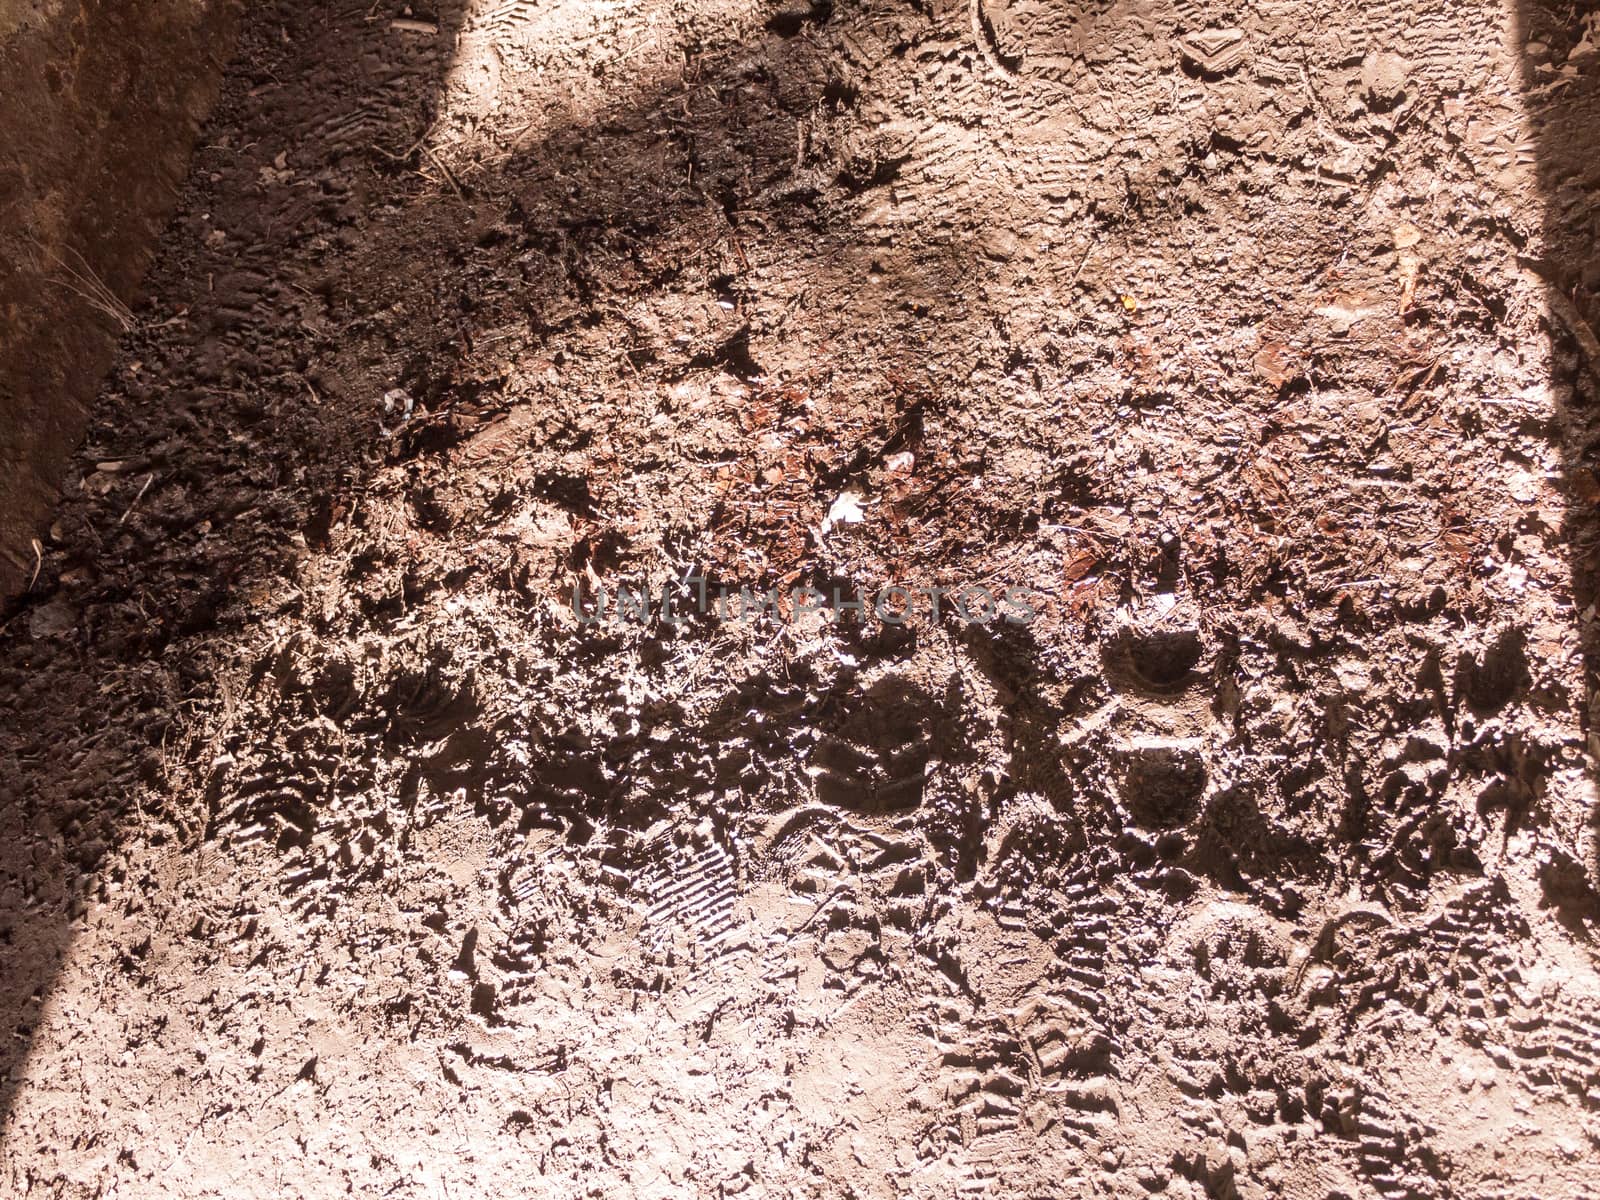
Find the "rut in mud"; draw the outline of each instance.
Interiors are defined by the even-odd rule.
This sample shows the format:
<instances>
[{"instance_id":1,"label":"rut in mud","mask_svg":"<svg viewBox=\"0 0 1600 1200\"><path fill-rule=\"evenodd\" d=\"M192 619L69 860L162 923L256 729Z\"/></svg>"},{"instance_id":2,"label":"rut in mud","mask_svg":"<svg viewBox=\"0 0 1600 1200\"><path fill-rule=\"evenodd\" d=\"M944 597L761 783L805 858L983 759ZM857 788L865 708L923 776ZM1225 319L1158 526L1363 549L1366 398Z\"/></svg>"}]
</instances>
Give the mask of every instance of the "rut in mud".
<instances>
[{"instance_id":1,"label":"rut in mud","mask_svg":"<svg viewBox=\"0 0 1600 1200\"><path fill-rule=\"evenodd\" d=\"M1598 455L1594 139L1600 24L1569 6L1176 0L770 3L274 3L250 4L238 52L30 589L0 633L0 941L7 966L3 1170L17 1195L1527 1196L1585 1195L1600 1134L1597 808L1588 738ZM648 593L649 612L574 613L572 597ZM1027 599L985 621L930 592ZM900 588L913 611L830 608ZM742 590L775 610L700 604Z\"/></svg>"}]
</instances>

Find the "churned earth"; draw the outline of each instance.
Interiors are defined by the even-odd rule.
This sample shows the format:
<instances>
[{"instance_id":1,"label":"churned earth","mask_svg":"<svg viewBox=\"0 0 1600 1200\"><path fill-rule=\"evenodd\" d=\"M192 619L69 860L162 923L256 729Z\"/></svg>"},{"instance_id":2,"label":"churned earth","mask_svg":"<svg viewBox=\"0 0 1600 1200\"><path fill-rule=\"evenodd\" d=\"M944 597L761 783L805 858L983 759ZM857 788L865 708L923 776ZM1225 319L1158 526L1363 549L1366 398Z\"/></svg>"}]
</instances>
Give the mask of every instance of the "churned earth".
<instances>
[{"instance_id":1,"label":"churned earth","mask_svg":"<svg viewBox=\"0 0 1600 1200\"><path fill-rule=\"evenodd\" d=\"M1590 716L1596 570L1600 25L1593 6L1468 0L1014 0L538 0L405 7L390 0L248 4L242 40L29 588L0 629L1 1189L18 1196L1584 1197L1600 1186L1600 849ZM991 615L974 597L1027 596Z\"/></svg>"}]
</instances>

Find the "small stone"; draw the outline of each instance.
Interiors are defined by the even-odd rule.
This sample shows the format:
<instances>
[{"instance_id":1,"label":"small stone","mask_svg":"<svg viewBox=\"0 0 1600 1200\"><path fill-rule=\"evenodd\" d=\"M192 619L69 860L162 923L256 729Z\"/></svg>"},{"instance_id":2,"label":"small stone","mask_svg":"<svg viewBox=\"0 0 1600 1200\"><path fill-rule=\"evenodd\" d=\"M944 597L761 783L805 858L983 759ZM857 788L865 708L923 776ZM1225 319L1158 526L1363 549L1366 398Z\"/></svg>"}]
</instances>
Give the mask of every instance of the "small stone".
<instances>
[{"instance_id":1,"label":"small stone","mask_svg":"<svg viewBox=\"0 0 1600 1200\"><path fill-rule=\"evenodd\" d=\"M31 611L28 627L30 635L37 639L51 639L61 637L71 632L77 625L77 612L71 605L61 600L55 600Z\"/></svg>"},{"instance_id":2,"label":"small stone","mask_svg":"<svg viewBox=\"0 0 1600 1200\"><path fill-rule=\"evenodd\" d=\"M1409 64L1400 56L1391 52L1368 53L1362 64L1362 86L1370 102L1379 110L1392 107L1403 97L1410 72Z\"/></svg>"}]
</instances>

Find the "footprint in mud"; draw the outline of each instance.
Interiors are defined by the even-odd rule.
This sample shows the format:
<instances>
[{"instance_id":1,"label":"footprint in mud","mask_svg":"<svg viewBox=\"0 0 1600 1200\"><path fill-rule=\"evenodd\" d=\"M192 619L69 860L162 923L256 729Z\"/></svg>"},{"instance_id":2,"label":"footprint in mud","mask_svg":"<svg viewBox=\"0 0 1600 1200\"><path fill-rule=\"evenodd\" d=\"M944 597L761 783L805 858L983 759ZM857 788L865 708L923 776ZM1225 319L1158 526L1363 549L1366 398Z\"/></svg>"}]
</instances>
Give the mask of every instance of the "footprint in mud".
<instances>
[{"instance_id":1,"label":"footprint in mud","mask_svg":"<svg viewBox=\"0 0 1600 1200\"><path fill-rule=\"evenodd\" d=\"M769 827L756 841L753 870L761 877L782 879L793 889L820 895L831 890L847 870L847 863L836 843L843 837L856 837L862 832L847 822L840 821L838 810L818 804L781 812L771 819Z\"/></svg>"},{"instance_id":2,"label":"footprint in mud","mask_svg":"<svg viewBox=\"0 0 1600 1200\"><path fill-rule=\"evenodd\" d=\"M508 35L514 33L532 21L536 5L535 0L501 0L501 2L487 6L485 11L473 14L469 18L469 31Z\"/></svg>"},{"instance_id":3,"label":"footprint in mud","mask_svg":"<svg viewBox=\"0 0 1600 1200\"><path fill-rule=\"evenodd\" d=\"M1118 741L1112 751L1109 764L1125 808L1137 825L1149 829L1171 829L1187 824L1198 812L1209 781L1206 739L1202 685L1209 684L1211 674L1205 662L1205 645L1196 627L1179 627L1150 631L1125 628L1107 642L1102 651L1102 665L1108 682L1135 715L1134 729Z\"/></svg>"},{"instance_id":4,"label":"footprint in mud","mask_svg":"<svg viewBox=\"0 0 1600 1200\"><path fill-rule=\"evenodd\" d=\"M1108 679L1120 690L1135 690L1158 696L1176 694L1203 680L1204 676L1199 669L1204 653L1204 645L1197 630L1189 628L1144 633L1130 629L1123 630L1107 642L1102 652L1102 660Z\"/></svg>"},{"instance_id":5,"label":"footprint in mud","mask_svg":"<svg viewBox=\"0 0 1600 1200\"><path fill-rule=\"evenodd\" d=\"M1507 628L1478 656L1463 652L1458 661L1455 680L1456 694L1481 715L1487 715L1503 709L1524 689L1529 680L1524 634L1520 629Z\"/></svg>"},{"instance_id":6,"label":"footprint in mud","mask_svg":"<svg viewBox=\"0 0 1600 1200\"><path fill-rule=\"evenodd\" d=\"M989 1178L1008 1161L1015 1161L1013 1138L1024 1137L1032 1155L1092 1153L1105 1138L1114 1136L1120 1117L1118 1099L1108 1081L1116 1075L1120 1052L1106 1003L1106 957L1115 901L1103 892L1093 867L1085 860L1038 889L1004 885L993 901L997 929L985 933L986 955L961 962L971 996L931 996L931 1037L940 1054L939 1103L926 1130L929 1158L952 1150L972 1181Z\"/></svg>"},{"instance_id":7,"label":"footprint in mud","mask_svg":"<svg viewBox=\"0 0 1600 1200\"><path fill-rule=\"evenodd\" d=\"M1137 823L1145 828L1166 829L1184 825L1195 815L1208 781L1201 739L1183 738L1136 737L1125 744L1116 758L1123 802Z\"/></svg>"},{"instance_id":8,"label":"footprint in mud","mask_svg":"<svg viewBox=\"0 0 1600 1200\"><path fill-rule=\"evenodd\" d=\"M703 826L675 839L668 830L650 841L644 857L653 867L638 884L639 893L651 905L646 916L645 938L663 945L680 932L688 932L705 952L716 955L739 924L736 906L739 889L732 856L709 828Z\"/></svg>"},{"instance_id":9,"label":"footprint in mud","mask_svg":"<svg viewBox=\"0 0 1600 1200\"><path fill-rule=\"evenodd\" d=\"M1121 0L1078 0L1070 4L1040 6L1025 0L967 0L971 31L979 51L1001 75L1035 84L1068 83L1109 44L1126 43L1152 62L1169 48L1185 72L1193 77L1215 81L1234 73L1251 61L1252 45L1238 7L1211 0L1175 0L1155 26L1170 37L1170 43L1153 37L1148 6Z\"/></svg>"},{"instance_id":10,"label":"footprint in mud","mask_svg":"<svg viewBox=\"0 0 1600 1200\"><path fill-rule=\"evenodd\" d=\"M473 722L481 713L481 703L476 694L473 673L469 670L458 676L435 662L409 664L394 670L376 699L376 711L386 722L385 735L394 745L422 745L438 741L456 734Z\"/></svg>"},{"instance_id":11,"label":"footprint in mud","mask_svg":"<svg viewBox=\"0 0 1600 1200\"><path fill-rule=\"evenodd\" d=\"M818 799L825 804L856 811L901 811L921 805L928 765L933 753L933 734L942 706L919 686L894 676L886 676L863 690L835 698L806 768L815 781Z\"/></svg>"}]
</instances>

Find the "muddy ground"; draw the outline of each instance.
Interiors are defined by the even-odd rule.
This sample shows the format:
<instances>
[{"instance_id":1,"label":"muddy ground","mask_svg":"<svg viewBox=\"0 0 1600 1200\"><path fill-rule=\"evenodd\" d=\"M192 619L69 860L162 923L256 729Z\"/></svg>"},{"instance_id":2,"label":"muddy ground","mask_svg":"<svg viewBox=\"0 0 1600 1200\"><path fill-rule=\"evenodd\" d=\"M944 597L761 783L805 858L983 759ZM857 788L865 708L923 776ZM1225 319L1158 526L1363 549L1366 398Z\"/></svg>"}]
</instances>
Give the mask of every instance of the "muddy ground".
<instances>
[{"instance_id":1,"label":"muddy ground","mask_svg":"<svg viewBox=\"0 0 1600 1200\"><path fill-rule=\"evenodd\" d=\"M213 101L231 43L236 6L231 0L149 0L135 5L79 0L0 0L0 598L8 601L32 582L43 557L42 534L60 498L57 487L91 417L89 408L114 357L119 336L134 323L129 309L186 172L193 139Z\"/></svg>"},{"instance_id":2,"label":"muddy ground","mask_svg":"<svg viewBox=\"0 0 1600 1200\"><path fill-rule=\"evenodd\" d=\"M1600 23L1572 5L1096 0L1067 3L516 1L459 6L261 1L247 8L242 43L71 480L36 581L0 633L0 906L4 1189L37 1196L839 1196L1582 1197L1600 1185L1597 807L1590 716L1600 452L1593 335ZM966 620L952 603L899 614L696 610L718 591L1016 588L1033 619ZM572 611L626 585L675 598L675 619Z\"/></svg>"}]
</instances>

